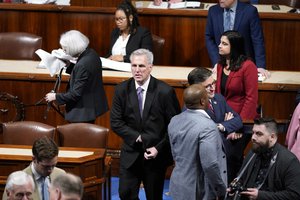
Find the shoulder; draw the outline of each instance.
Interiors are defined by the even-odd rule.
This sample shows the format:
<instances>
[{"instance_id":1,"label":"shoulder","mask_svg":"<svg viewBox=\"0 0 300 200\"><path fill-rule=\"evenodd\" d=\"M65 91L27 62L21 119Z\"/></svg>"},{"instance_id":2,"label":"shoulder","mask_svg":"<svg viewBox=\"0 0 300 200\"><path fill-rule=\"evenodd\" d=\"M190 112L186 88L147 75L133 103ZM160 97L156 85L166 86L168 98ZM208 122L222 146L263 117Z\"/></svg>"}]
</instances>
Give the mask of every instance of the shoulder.
<instances>
[{"instance_id":1,"label":"shoulder","mask_svg":"<svg viewBox=\"0 0 300 200\"><path fill-rule=\"evenodd\" d=\"M237 9L243 11L251 13L256 12L258 12L256 7L249 3L247 3L239 2L238 5Z\"/></svg>"},{"instance_id":2,"label":"shoulder","mask_svg":"<svg viewBox=\"0 0 300 200\"><path fill-rule=\"evenodd\" d=\"M219 5L220 4L215 4L217 5L214 5L210 7L208 12L219 12L223 10Z\"/></svg>"},{"instance_id":3,"label":"shoulder","mask_svg":"<svg viewBox=\"0 0 300 200\"><path fill-rule=\"evenodd\" d=\"M116 84L115 90L117 91L121 91L119 90L123 91L123 92L127 90L126 88L129 88L130 85L134 83L134 79L132 78L130 78L122 82L117 85Z\"/></svg>"},{"instance_id":4,"label":"shoulder","mask_svg":"<svg viewBox=\"0 0 300 200\"><path fill-rule=\"evenodd\" d=\"M218 93L216 93L213 99L219 102L226 102L226 101L223 95L222 95Z\"/></svg>"},{"instance_id":5,"label":"shoulder","mask_svg":"<svg viewBox=\"0 0 300 200\"><path fill-rule=\"evenodd\" d=\"M52 171L51 176L55 177L54 178L62 174L65 174L66 173L65 170L64 170L60 168L56 167L53 169L53 173Z\"/></svg>"},{"instance_id":6,"label":"shoulder","mask_svg":"<svg viewBox=\"0 0 300 200\"><path fill-rule=\"evenodd\" d=\"M155 78L151 76L150 84L148 85L153 84L156 90L157 88L159 91L163 91L167 92L169 91L173 91L173 87L172 87L165 82L161 80Z\"/></svg>"},{"instance_id":7,"label":"shoulder","mask_svg":"<svg viewBox=\"0 0 300 200\"><path fill-rule=\"evenodd\" d=\"M248 59L242 63L242 65L241 69L245 71L256 71L257 73L257 67L253 61L249 59Z\"/></svg>"}]
</instances>

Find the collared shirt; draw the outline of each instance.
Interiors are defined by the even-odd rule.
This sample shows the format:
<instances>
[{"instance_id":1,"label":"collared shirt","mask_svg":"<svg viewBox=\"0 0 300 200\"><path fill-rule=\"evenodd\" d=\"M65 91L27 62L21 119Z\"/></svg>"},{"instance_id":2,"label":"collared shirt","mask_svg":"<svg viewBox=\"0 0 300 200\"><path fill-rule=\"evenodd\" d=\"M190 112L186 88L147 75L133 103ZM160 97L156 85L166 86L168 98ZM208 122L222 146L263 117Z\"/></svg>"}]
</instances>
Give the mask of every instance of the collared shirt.
<instances>
[{"instance_id":1,"label":"collared shirt","mask_svg":"<svg viewBox=\"0 0 300 200\"><path fill-rule=\"evenodd\" d=\"M191 110L202 113L206 116L211 119L211 118L207 113L205 110L201 109L188 109L186 110Z\"/></svg>"},{"instance_id":2,"label":"collared shirt","mask_svg":"<svg viewBox=\"0 0 300 200\"><path fill-rule=\"evenodd\" d=\"M146 97L147 91L150 81L151 76L149 76L149 77L145 82L143 85L139 85L135 80L135 82L136 91L138 87L141 87L143 90L143 99L142 103L143 101L142 106L143 110L144 108L144 106Z\"/></svg>"},{"instance_id":3,"label":"collared shirt","mask_svg":"<svg viewBox=\"0 0 300 200\"><path fill-rule=\"evenodd\" d=\"M121 55L125 56L126 54L126 48L130 35L130 33L124 40L121 34L113 46L112 51L112 55Z\"/></svg>"},{"instance_id":4,"label":"collared shirt","mask_svg":"<svg viewBox=\"0 0 300 200\"><path fill-rule=\"evenodd\" d=\"M233 30L234 28L235 17L236 13L237 5L237 1L229 8L224 8L223 16L223 20L225 24L226 18L226 13L227 11L225 10L230 9L230 20L231 18L230 25L230 30Z\"/></svg>"},{"instance_id":5,"label":"collared shirt","mask_svg":"<svg viewBox=\"0 0 300 200\"><path fill-rule=\"evenodd\" d=\"M43 199L42 194L43 187L42 189L43 183L43 177L35 170L34 165L33 163L30 164L33 175L33 178L35 182L36 182L38 186L38 190L40 198L41 199ZM47 176L45 181L49 188L50 183L49 176L48 178Z\"/></svg>"}]
</instances>

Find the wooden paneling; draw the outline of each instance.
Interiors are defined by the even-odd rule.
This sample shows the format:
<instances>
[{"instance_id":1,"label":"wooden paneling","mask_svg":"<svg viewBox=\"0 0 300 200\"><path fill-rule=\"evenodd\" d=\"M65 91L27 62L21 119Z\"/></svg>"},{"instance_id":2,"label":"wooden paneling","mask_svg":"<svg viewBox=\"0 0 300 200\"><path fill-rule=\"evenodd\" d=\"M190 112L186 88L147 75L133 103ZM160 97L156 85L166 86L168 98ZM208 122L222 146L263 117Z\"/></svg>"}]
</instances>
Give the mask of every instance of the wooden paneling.
<instances>
[{"instance_id":1,"label":"wooden paneling","mask_svg":"<svg viewBox=\"0 0 300 200\"><path fill-rule=\"evenodd\" d=\"M91 46L102 56L106 56L109 50L110 34L115 25L114 22L114 15L115 7L66 6L45 5L5 4L0 4L0 31L4 32L17 31L23 31L33 33L43 37L43 49L50 51L59 47L59 38L62 33L71 29L76 29L82 32L90 38ZM152 33L162 37L166 39L164 49L162 65L177 66L198 66L209 67L211 66L205 44L204 35L207 15L207 11L203 10L166 10L146 9L138 9L141 25L149 28ZM300 62L300 44L297 38L300 34L300 15L287 13L260 13L264 33L266 48L266 61L268 70L288 70L295 71L299 70Z\"/></svg>"}]
</instances>

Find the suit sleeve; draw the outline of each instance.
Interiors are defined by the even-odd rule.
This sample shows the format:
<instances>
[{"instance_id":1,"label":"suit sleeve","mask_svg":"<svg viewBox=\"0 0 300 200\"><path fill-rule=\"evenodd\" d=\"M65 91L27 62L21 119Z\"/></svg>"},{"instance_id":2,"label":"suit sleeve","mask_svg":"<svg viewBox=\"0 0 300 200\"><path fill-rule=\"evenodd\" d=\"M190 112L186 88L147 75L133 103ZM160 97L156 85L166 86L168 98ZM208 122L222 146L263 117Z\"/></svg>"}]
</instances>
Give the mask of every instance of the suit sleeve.
<instances>
[{"instance_id":1,"label":"suit sleeve","mask_svg":"<svg viewBox=\"0 0 300 200\"><path fill-rule=\"evenodd\" d=\"M243 126L242 120L238 113L235 112L227 103L225 99L222 95L218 95L220 96L220 101L224 104L225 110L226 113L230 113L229 112L233 113L234 118L231 119L226 121L223 121L221 124L225 127L226 133L230 133L235 132L241 129Z\"/></svg>"},{"instance_id":2,"label":"suit sleeve","mask_svg":"<svg viewBox=\"0 0 300 200\"><path fill-rule=\"evenodd\" d=\"M245 93L245 102L241 110L240 115L243 120L247 120L248 119L253 120L257 115L256 109L258 100L258 80L257 69L253 62L249 61L245 61L242 65L246 65L242 67L243 73L243 82Z\"/></svg>"},{"instance_id":3,"label":"suit sleeve","mask_svg":"<svg viewBox=\"0 0 300 200\"><path fill-rule=\"evenodd\" d=\"M141 27L140 28L139 30L143 33L135 33L137 34L141 34L140 40L138 41L134 41L132 42L137 42L139 43L138 47L139 45L138 49L141 48L147 49L151 51L152 51L152 36L149 30ZM130 62L130 56L132 52L128 52L128 54L126 51L126 55L124 57L124 62ZM134 50L136 50L135 48Z\"/></svg>"},{"instance_id":4,"label":"suit sleeve","mask_svg":"<svg viewBox=\"0 0 300 200\"><path fill-rule=\"evenodd\" d=\"M266 68L265 57L265 49L263 33L261 24L257 9L254 7L253 11L251 15L250 20L251 38L253 46L255 59L257 67L260 68Z\"/></svg>"},{"instance_id":5,"label":"suit sleeve","mask_svg":"<svg viewBox=\"0 0 300 200\"><path fill-rule=\"evenodd\" d=\"M166 131L167 131L168 124L169 124L172 117L180 113L181 111L179 103L175 92L173 88L163 97L164 102L164 106L165 114L164 119L165 117L165 123ZM166 145L169 145L169 140L168 133L166 132L164 138L155 146L158 151L159 152L163 150Z\"/></svg>"},{"instance_id":6,"label":"suit sleeve","mask_svg":"<svg viewBox=\"0 0 300 200\"><path fill-rule=\"evenodd\" d=\"M89 73L86 69L85 66L76 66L76 70L73 70L74 76L71 78L75 78L74 83L66 93L57 93L56 96L56 100L59 105L64 104L72 102L77 102L82 96L87 85L88 85L89 77Z\"/></svg>"},{"instance_id":7,"label":"suit sleeve","mask_svg":"<svg viewBox=\"0 0 300 200\"><path fill-rule=\"evenodd\" d=\"M212 189L214 189L217 196L225 196L226 188L226 187L225 183L224 183L220 173L220 163L217 155L220 154L220 149L217 148L221 145L217 145L217 141L221 141L216 137L220 137L218 132L215 126L211 125L206 125L206 127L201 135L199 139L199 154L201 165L202 167L207 180L208 180L210 185Z\"/></svg>"},{"instance_id":8,"label":"suit sleeve","mask_svg":"<svg viewBox=\"0 0 300 200\"><path fill-rule=\"evenodd\" d=\"M219 59L218 46L219 41L216 41L215 35L214 31L213 18L214 17L212 13L213 11L210 9L209 9L206 26L205 37L206 47L211 61L213 65L213 66L217 63Z\"/></svg>"}]
</instances>

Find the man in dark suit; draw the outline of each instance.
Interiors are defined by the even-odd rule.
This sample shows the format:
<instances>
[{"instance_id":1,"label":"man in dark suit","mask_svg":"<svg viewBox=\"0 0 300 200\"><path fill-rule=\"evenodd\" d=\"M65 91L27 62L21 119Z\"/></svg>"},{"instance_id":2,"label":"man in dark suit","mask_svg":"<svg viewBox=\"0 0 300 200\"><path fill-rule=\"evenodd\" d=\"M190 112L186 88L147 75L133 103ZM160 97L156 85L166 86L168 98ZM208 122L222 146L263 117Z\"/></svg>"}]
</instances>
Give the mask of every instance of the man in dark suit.
<instances>
[{"instance_id":1,"label":"man in dark suit","mask_svg":"<svg viewBox=\"0 0 300 200\"><path fill-rule=\"evenodd\" d=\"M219 59L218 46L220 43L220 38L224 31L231 30L235 30L239 32L243 37L245 42L245 48L247 55L251 57L255 62L258 68L258 72L262 73L266 77L270 76L267 70L265 70L266 66L265 61L265 48L263 34L261 25L257 9L253 5L241 2L238 0L219 0L219 4L212 6L209 10L207 19L206 30L205 35L206 45L212 64L215 66Z\"/></svg>"},{"instance_id":2,"label":"man in dark suit","mask_svg":"<svg viewBox=\"0 0 300 200\"><path fill-rule=\"evenodd\" d=\"M278 135L277 125L275 120L271 118L259 118L254 121L252 140L252 149L245 159L239 176L235 180L241 184L247 191L240 192L241 196L241 200L251 199L256 200L256 199L267 200L279 199L281 200L286 199L293 200L300 199L300 163L296 156L281 145L277 143ZM233 191L230 188L229 191Z\"/></svg>"},{"instance_id":3,"label":"man in dark suit","mask_svg":"<svg viewBox=\"0 0 300 200\"><path fill-rule=\"evenodd\" d=\"M243 155L243 149L240 149L237 143L241 136L238 132L243 126L241 118L227 103L224 97L220 94L215 94L215 82L212 71L206 68L199 67L194 69L189 73L188 77L188 81L190 85L195 84L200 84L205 87L208 94L209 99L211 107L212 108L205 110L211 118L216 124L221 134L225 148L227 156L228 181L231 182L235 177L240 168L240 164L235 161L239 158L242 153Z\"/></svg>"},{"instance_id":4,"label":"man in dark suit","mask_svg":"<svg viewBox=\"0 0 300 200\"><path fill-rule=\"evenodd\" d=\"M120 164L120 168L119 195L122 200L133 200L138 199L138 193L141 182L143 182L146 194L147 200L161 200L162 196L165 173L168 165L172 164L172 158L167 131L167 127L172 117L180 112L180 106L175 93L174 89L162 81L158 80L150 75L152 69L153 55L149 50L143 49L138 49L132 53L130 57L131 63L131 69L133 77L116 86L111 111L111 124L112 130L122 138L124 142L121 149Z\"/></svg>"}]
</instances>

